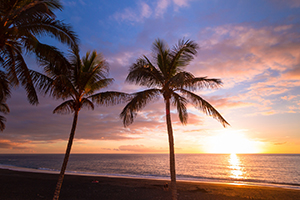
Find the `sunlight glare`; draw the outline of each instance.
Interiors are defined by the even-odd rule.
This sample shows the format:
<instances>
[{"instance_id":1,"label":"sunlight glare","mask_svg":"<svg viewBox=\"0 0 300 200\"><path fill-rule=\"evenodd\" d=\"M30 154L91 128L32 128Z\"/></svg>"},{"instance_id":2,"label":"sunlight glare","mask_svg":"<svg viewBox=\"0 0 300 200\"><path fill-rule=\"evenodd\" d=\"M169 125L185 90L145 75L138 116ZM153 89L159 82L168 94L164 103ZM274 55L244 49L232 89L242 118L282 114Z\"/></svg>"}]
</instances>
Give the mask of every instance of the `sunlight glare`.
<instances>
[{"instance_id":1,"label":"sunlight glare","mask_svg":"<svg viewBox=\"0 0 300 200\"><path fill-rule=\"evenodd\" d=\"M212 136L207 139L206 148L207 153L226 153L230 154L243 153L258 153L260 152L260 148L258 146L258 142L248 139L243 132L239 131L229 130L224 130L226 131L221 131L215 135Z\"/></svg>"},{"instance_id":2,"label":"sunlight glare","mask_svg":"<svg viewBox=\"0 0 300 200\"><path fill-rule=\"evenodd\" d=\"M243 173L242 169L240 165L240 161L236 154L234 153L233 152L230 156L229 162L230 164L231 173L232 175L230 177L237 179L243 178Z\"/></svg>"}]
</instances>

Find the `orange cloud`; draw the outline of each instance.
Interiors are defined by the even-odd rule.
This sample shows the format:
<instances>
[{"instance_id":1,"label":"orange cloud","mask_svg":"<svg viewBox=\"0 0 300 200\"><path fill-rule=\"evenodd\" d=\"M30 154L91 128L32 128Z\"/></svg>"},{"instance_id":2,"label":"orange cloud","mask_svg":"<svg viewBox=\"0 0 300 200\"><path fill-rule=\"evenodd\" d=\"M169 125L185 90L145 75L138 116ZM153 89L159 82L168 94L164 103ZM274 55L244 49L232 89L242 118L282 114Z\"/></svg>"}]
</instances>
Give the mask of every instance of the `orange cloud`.
<instances>
[{"instance_id":1,"label":"orange cloud","mask_svg":"<svg viewBox=\"0 0 300 200\"><path fill-rule=\"evenodd\" d=\"M121 151L127 151L137 153L165 153L169 151L166 149L161 149L163 148L158 149L154 147L146 147L143 145L122 145L121 147L120 145L118 149Z\"/></svg>"},{"instance_id":2,"label":"orange cloud","mask_svg":"<svg viewBox=\"0 0 300 200\"><path fill-rule=\"evenodd\" d=\"M26 147L21 145L24 145L21 143L13 142L9 140L0 140L0 149L13 149L18 150L29 149Z\"/></svg>"}]
</instances>

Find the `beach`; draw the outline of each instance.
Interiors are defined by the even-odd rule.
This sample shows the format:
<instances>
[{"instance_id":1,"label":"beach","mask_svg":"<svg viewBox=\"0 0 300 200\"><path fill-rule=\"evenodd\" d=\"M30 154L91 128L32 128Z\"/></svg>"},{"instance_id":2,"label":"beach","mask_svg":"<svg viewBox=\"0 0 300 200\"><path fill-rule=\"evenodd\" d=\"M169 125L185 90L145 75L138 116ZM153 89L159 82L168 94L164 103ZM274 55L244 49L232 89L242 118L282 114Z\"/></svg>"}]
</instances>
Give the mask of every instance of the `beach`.
<instances>
[{"instance_id":1,"label":"beach","mask_svg":"<svg viewBox=\"0 0 300 200\"><path fill-rule=\"evenodd\" d=\"M95 199L112 200L146 200L157 199L166 200L171 199L170 191L164 185L169 181L161 180L139 179L94 176L66 175L63 184L60 196L60 199L64 200L87 199L91 200ZM268 199L289 200L295 200L300 199L300 190L289 189L274 187L224 184L226 183L213 183L178 181L177 185L178 189L178 200L194 200L198 199L211 200L215 199L220 200ZM15 171L4 169L0 169L0 200L15 200L52 199L58 175L56 174L38 173Z\"/></svg>"}]
</instances>

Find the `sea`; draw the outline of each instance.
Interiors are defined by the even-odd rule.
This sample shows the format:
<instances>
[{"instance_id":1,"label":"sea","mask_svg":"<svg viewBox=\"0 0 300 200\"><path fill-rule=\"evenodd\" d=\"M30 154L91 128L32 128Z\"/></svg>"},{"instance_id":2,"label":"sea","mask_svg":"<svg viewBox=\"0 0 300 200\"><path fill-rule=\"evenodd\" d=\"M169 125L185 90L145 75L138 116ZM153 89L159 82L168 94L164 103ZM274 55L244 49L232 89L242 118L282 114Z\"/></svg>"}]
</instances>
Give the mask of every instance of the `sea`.
<instances>
[{"instance_id":1,"label":"sea","mask_svg":"<svg viewBox=\"0 0 300 200\"><path fill-rule=\"evenodd\" d=\"M300 154L176 154L176 170L177 180L184 181L192 181L233 184L246 185L257 185L266 186L287 188L300 190ZM169 154L71 154L66 171L66 174L96 176L119 177L170 180L169 165ZM0 168L21 171L52 173L59 173L64 156L63 154L2 154L0 157Z\"/></svg>"}]
</instances>

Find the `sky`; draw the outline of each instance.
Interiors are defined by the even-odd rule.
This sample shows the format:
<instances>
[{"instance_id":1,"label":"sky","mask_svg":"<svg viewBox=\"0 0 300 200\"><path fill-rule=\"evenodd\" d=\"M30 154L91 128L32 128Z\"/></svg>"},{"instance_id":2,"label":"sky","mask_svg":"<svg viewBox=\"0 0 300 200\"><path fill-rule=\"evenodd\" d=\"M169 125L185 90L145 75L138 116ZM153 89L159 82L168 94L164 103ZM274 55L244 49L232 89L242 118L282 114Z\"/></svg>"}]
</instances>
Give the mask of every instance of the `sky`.
<instances>
[{"instance_id":1,"label":"sky","mask_svg":"<svg viewBox=\"0 0 300 200\"><path fill-rule=\"evenodd\" d=\"M176 153L300 153L300 0L128 0L124 1L110 0L61 0L64 10L56 13L58 19L70 24L78 35L80 40L80 54L95 50L103 55L110 67L109 77L114 78L114 83L103 91L111 90L132 93L146 88L124 82L130 66L139 58L144 55L151 58L151 45L158 37L168 43L170 48L183 38L195 41L200 47L198 54L186 69L197 77L220 78L223 82L223 87L213 90L200 90L196 93L212 104L230 124L226 129L216 120L188 104L189 119L186 125L181 124L173 107L172 114ZM71 153L168 153L168 139L165 122L164 103L162 98L149 104L139 113L133 124L125 128L119 116L125 104L110 107L96 106L94 110L80 110L78 124ZM53 109L63 101L40 95L38 106L30 105L21 86L13 90L11 97L7 102L10 108L4 132L0 132L0 153L64 153L72 124L73 114L60 115L52 113ZM27 56L26 61L30 69L40 70L33 56ZM41 38L41 40L65 50L65 46L49 38Z\"/></svg>"}]
</instances>

